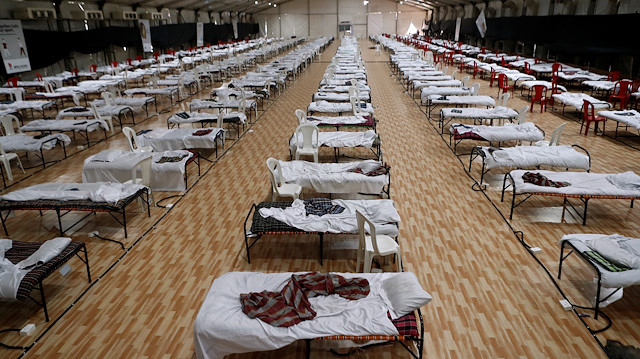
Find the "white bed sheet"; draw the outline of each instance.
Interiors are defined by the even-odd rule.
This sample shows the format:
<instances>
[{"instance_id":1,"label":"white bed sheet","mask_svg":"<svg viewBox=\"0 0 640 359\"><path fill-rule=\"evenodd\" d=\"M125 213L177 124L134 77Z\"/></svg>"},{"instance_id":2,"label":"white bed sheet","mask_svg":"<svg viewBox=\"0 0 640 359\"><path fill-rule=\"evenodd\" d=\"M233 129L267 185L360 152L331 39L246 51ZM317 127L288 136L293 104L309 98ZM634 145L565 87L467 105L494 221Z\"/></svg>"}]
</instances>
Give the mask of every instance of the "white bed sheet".
<instances>
[{"instance_id":1,"label":"white bed sheet","mask_svg":"<svg viewBox=\"0 0 640 359\"><path fill-rule=\"evenodd\" d=\"M573 195L594 195L611 196L640 197L640 188L636 189L624 189L617 186L608 181L606 177L619 174L573 172L559 172L540 170L531 171L521 170L515 170L510 172L516 184L516 193L530 193L534 192L547 193L553 193ZM569 182L571 186L557 188L546 186L540 186L530 183L525 183L521 176L526 172L531 172L538 173L553 181Z\"/></svg>"},{"instance_id":2,"label":"white bed sheet","mask_svg":"<svg viewBox=\"0 0 640 359\"><path fill-rule=\"evenodd\" d=\"M335 124L339 125L342 124L346 124L355 125L365 123L369 120L362 116L307 116L307 122L315 125L324 124Z\"/></svg>"},{"instance_id":3,"label":"white bed sheet","mask_svg":"<svg viewBox=\"0 0 640 359\"><path fill-rule=\"evenodd\" d=\"M492 107L496 104L494 99L490 96L478 95L480 96L452 96L430 95L428 98L428 103L435 104L460 105L464 105L487 106Z\"/></svg>"},{"instance_id":4,"label":"white bed sheet","mask_svg":"<svg viewBox=\"0 0 640 359\"><path fill-rule=\"evenodd\" d=\"M325 92L316 92L313 96L313 101L322 101L347 102L350 100L350 95L347 93ZM370 92L360 92L358 98L363 101L370 101Z\"/></svg>"},{"instance_id":5,"label":"white bed sheet","mask_svg":"<svg viewBox=\"0 0 640 359\"><path fill-rule=\"evenodd\" d=\"M420 93L421 103L427 103L428 97L433 95L444 96L460 96L471 95L473 91L469 88L463 87L444 87L431 86L420 89Z\"/></svg>"},{"instance_id":6,"label":"white bed sheet","mask_svg":"<svg viewBox=\"0 0 640 359\"><path fill-rule=\"evenodd\" d=\"M335 147L357 147L359 146L367 148L371 148L375 139L378 137L374 130L368 130L366 131L353 132L343 131L333 131L319 132L318 140L320 146ZM300 141L296 141L295 133L290 140L290 149L294 154L298 147L302 146L302 136L300 136Z\"/></svg>"},{"instance_id":7,"label":"white bed sheet","mask_svg":"<svg viewBox=\"0 0 640 359\"><path fill-rule=\"evenodd\" d=\"M94 119L81 121L75 120L51 120L41 119L39 120L34 120L21 127L20 130L24 132L35 131L83 131L92 132L101 128L108 131L109 127L105 120L96 120Z\"/></svg>"},{"instance_id":8,"label":"white bed sheet","mask_svg":"<svg viewBox=\"0 0 640 359\"><path fill-rule=\"evenodd\" d=\"M282 170L283 182L295 183L305 188L313 190L320 193L370 193L374 194L381 193L384 187L389 184L389 175L369 176L360 173L350 172L347 170L360 168L367 172L380 166L380 162L372 160L366 160L364 161L342 163L318 163L303 161L289 161L291 162L280 161Z\"/></svg>"},{"instance_id":9,"label":"white bed sheet","mask_svg":"<svg viewBox=\"0 0 640 359\"><path fill-rule=\"evenodd\" d=\"M71 139L65 134L57 133L47 135L39 139L36 139L31 136L24 134L18 134L10 136L0 136L0 143L6 152L25 151L31 151L50 150L60 141L64 142L65 146L71 144ZM49 140L54 139L54 142Z\"/></svg>"},{"instance_id":10,"label":"white bed sheet","mask_svg":"<svg viewBox=\"0 0 640 359\"><path fill-rule=\"evenodd\" d=\"M330 102L322 100L312 102L308 105L307 112L333 113L341 113L348 112L352 113L352 106L350 102L343 102L345 103L337 102ZM365 112L371 114L374 112L373 107L370 103L365 103L366 107L358 109L361 112Z\"/></svg>"},{"instance_id":11,"label":"white bed sheet","mask_svg":"<svg viewBox=\"0 0 640 359\"><path fill-rule=\"evenodd\" d=\"M134 184L108 183L103 182L95 183L64 183L56 182L54 183L44 183L20 189L1 196L0 199L10 201L18 201L41 200L45 199L65 201L66 200L90 200L96 202L104 202L115 203L120 200L130 196L134 194L145 186Z\"/></svg>"},{"instance_id":12,"label":"white bed sheet","mask_svg":"<svg viewBox=\"0 0 640 359\"><path fill-rule=\"evenodd\" d=\"M456 129L460 135L468 132L472 132L490 142L515 141L519 140L532 142L537 141L541 141L545 138L543 134L532 122L526 122L520 125L506 124L502 126L470 125L463 125L456 123L451 124L450 129L450 133L454 133Z\"/></svg>"},{"instance_id":13,"label":"white bed sheet","mask_svg":"<svg viewBox=\"0 0 640 359\"><path fill-rule=\"evenodd\" d=\"M141 146L151 146L154 152L172 151L184 149L201 148L217 148L217 137L219 132L224 130L219 128L205 128L213 130L209 133L201 136L194 136L193 133L200 130L196 129L156 129L137 136Z\"/></svg>"},{"instance_id":14,"label":"white bed sheet","mask_svg":"<svg viewBox=\"0 0 640 359\"><path fill-rule=\"evenodd\" d=\"M597 99L589 95L582 93L563 92L565 93L553 94L554 100L557 100L563 104L571 106L575 108L579 111L583 111L582 110L584 103L583 101L586 100L592 103L595 109L610 108L612 107L608 102Z\"/></svg>"},{"instance_id":15,"label":"white bed sheet","mask_svg":"<svg viewBox=\"0 0 640 359\"><path fill-rule=\"evenodd\" d=\"M380 283L385 279L392 277L396 273L337 273L347 278L360 277L369 281L371 291L367 297L359 300L351 301L340 298L335 295L323 297L309 298L318 315L313 320L305 321L288 328L275 327L256 319L252 319L243 313L239 297L243 293L269 291L281 291L293 273L273 273L231 272L223 275L214 280L194 323L194 343L197 359L221 359L228 354L270 350L283 347L300 339L310 339L332 335L397 335L397 330L385 314L390 307L384 300Z\"/></svg>"},{"instance_id":16,"label":"white bed sheet","mask_svg":"<svg viewBox=\"0 0 640 359\"><path fill-rule=\"evenodd\" d=\"M490 153L490 147L482 147L482 151L486 154L485 159L486 169L505 167L530 167L542 165L566 168L589 170L590 168L589 157L585 154L577 151L571 146L517 146L513 147L501 148Z\"/></svg>"},{"instance_id":17,"label":"white bed sheet","mask_svg":"<svg viewBox=\"0 0 640 359\"><path fill-rule=\"evenodd\" d=\"M617 121L633 128L640 131L640 113L635 110L613 111L607 110L605 111L599 111L598 114L600 116Z\"/></svg>"},{"instance_id":18,"label":"white bed sheet","mask_svg":"<svg viewBox=\"0 0 640 359\"><path fill-rule=\"evenodd\" d=\"M177 114L172 115L168 120L168 123L182 124L187 123L195 123L206 120L215 123L217 120L219 115L215 114L195 112L186 112L189 116L188 118L184 118L176 115ZM223 114L223 119L233 119L237 118L242 124L246 123L247 119L246 114L239 112L229 112Z\"/></svg>"},{"instance_id":19,"label":"white bed sheet","mask_svg":"<svg viewBox=\"0 0 640 359\"><path fill-rule=\"evenodd\" d=\"M443 118L470 119L513 119L518 116L518 112L508 107L497 107L488 109L478 108L445 108L440 111Z\"/></svg>"},{"instance_id":20,"label":"white bed sheet","mask_svg":"<svg viewBox=\"0 0 640 359\"><path fill-rule=\"evenodd\" d=\"M85 159L82 171L82 177L83 183L106 182L122 183L131 180L132 172L133 167L140 161L148 157L152 157L151 171L151 189L159 191L181 191L186 189L185 185L184 176L187 162L194 154L185 150L146 153L142 152L134 152L119 150L104 150ZM173 162L157 163L161 158L165 157L186 156L178 162Z\"/></svg>"}]
</instances>

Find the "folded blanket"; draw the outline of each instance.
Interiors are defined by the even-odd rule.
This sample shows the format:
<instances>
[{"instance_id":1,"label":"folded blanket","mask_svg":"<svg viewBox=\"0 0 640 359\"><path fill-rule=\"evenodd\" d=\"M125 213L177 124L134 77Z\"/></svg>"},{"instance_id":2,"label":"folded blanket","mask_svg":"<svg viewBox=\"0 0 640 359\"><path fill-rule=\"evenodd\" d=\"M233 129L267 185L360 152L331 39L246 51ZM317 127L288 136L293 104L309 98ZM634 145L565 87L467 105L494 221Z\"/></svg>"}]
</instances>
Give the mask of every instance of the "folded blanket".
<instances>
[{"instance_id":1,"label":"folded blanket","mask_svg":"<svg viewBox=\"0 0 640 359\"><path fill-rule=\"evenodd\" d=\"M240 300L243 312L252 319L257 318L275 327L290 327L303 321L315 318L316 314L307 298L337 294L345 299L354 300L364 298L370 293L369 282L363 278L354 278L348 279L336 274L311 272L299 275L294 274L280 292L270 292L266 291L240 294Z\"/></svg>"},{"instance_id":2,"label":"folded blanket","mask_svg":"<svg viewBox=\"0 0 640 359\"><path fill-rule=\"evenodd\" d=\"M347 170L348 172L359 173L368 176L372 177L375 176L384 175L388 173L391 167L386 164L383 164L374 169L367 171L361 167L357 167Z\"/></svg>"},{"instance_id":3,"label":"folded blanket","mask_svg":"<svg viewBox=\"0 0 640 359\"><path fill-rule=\"evenodd\" d=\"M202 130L198 130L193 133L193 136L203 136L208 134L212 132L212 129L206 129Z\"/></svg>"},{"instance_id":4,"label":"folded blanket","mask_svg":"<svg viewBox=\"0 0 640 359\"><path fill-rule=\"evenodd\" d=\"M571 184L567 182L549 180L548 178L538 173L530 172L525 172L522 177L523 181L527 183L531 183L538 186L555 187L557 188L570 186Z\"/></svg>"}]
</instances>

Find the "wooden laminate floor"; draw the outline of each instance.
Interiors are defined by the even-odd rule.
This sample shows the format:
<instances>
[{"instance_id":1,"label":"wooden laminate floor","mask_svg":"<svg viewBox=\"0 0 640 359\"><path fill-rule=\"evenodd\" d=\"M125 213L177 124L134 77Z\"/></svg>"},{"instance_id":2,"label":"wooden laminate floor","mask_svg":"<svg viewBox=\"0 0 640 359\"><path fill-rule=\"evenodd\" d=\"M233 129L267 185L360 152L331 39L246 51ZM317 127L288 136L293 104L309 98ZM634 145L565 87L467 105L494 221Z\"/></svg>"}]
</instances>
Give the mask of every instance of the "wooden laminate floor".
<instances>
[{"instance_id":1,"label":"wooden laminate floor","mask_svg":"<svg viewBox=\"0 0 640 359\"><path fill-rule=\"evenodd\" d=\"M98 229L103 237L122 239L123 229L105 214L97 215L70 235L87 243L94 282L88 285L81 261L70 261L73 271L63 278L58 272L45 281L52 322L45 323L41 310L30 303L0 304L0 327L19 328L30 322L37 323L36 337L0 334L0 341L12 345L29 345L38 337L37 343L28 353L27 358L194 358L192 325L213 279L229 271L354 271L356 239L348 236L328 236L325 242L325 263L320 266L316 236L265 236L252 249L252 264L247 264L241 227L251 204L271 199L265 158L288 158L288 139L298 123L293 110L306 107L338 45L334 42L275 102L271 102L258 121L238 141L227 141L227 152L212 165L203 161L203 174L183 197L162 201L175 204L170 210L154 207L149 219L134 203L124 252L115 244L88 237L88 233ZM425 358L605 358L605 354L574 312L565 312L558 303L562 296L543 267L518 241L512 230L523 232L526 243L543 248L536 258L556 277L559 252L558 240L565 233L615 233L638 237L640 212L617 200L592 200L586 227L570 216L561 219L561 198L534 198L517 209L513 220L508 221L509 203L500 203L499 189L494 185L483 192L472 191L473 180L462 167L469 157L458 159L391 73L385 55L376 57L367 40L361 43L386 162L392 166L392 195L402 219L399 238L406 270L414 272L434 300L422 309L425 322ZM636 171L640 152L612 138L579 135L579 123L550 111L543 114L535 112L528 117L549 134L558 125L567 121L561 143L586 146L593 158L593 172ZM120 133L53 166L26 177L8 190L48 181L79 181L83 159L105 148L126 149L124 137ZM640 347L638 288L625 289L624 298L604 310L614 319L613 327L599 336ZM52 216L20 211L7 220L12 240L41 241L57 236ZM573 303L585 305L588 301L583 289L594 275L578 259L570 258L559 285ZM296 358L304 356L304 343L299 342L277 351L233 356L240 358ZM400 344L370 348L359 354L373 358L408 357ZM137 124L134 129L166 126L166 113ZM331 356L322 345L312 344L313 358ZM481 94L497 95L485 80L471 80L482 84ZM21 351L0 349L0 357L18 357ZM526 102L516 97L508 105L519 110ZM195 168L189 168L190 184L198 177ZM460 146L459 153L470 150L472 142ZM154 193L157 200L177 193ZM331 160L332 152L321 152L321 159ZM478 178L478 166L470 174ZM498 175L488 179L495 185Z\"/></svg>"}]
</instances>

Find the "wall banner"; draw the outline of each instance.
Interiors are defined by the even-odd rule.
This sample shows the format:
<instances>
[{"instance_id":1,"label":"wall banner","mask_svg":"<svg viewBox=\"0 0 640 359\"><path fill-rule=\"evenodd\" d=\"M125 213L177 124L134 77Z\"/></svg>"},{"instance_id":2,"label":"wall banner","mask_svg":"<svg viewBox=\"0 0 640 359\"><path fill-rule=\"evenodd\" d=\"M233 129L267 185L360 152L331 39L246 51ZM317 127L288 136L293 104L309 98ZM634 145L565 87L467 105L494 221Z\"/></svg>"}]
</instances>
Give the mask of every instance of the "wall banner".
<instances>
[{"instance_id":1,"label":"wall banner","mask_svg":"<svg viewBox=\"0 0 640 359\"><path fill-rule=\"evenodd\" d=\"M140 19L139 21L138 19L138 24L144 52L153 52L153 47L151 41L151 37L150 24L148 19Z\"/></svg>"},{"instance_id":2,"label":"wall banner","mask_svg":"<svg viewBox=\"0 0 640 359\"><path fill-rule=\"evenodd\" d=\"M204 32L203 25L205 25L201 22L198 22L197 25L197 46L200 47L204 45L204 39L203 41Z\"/></svg>"},{"instance_id":3,"label":"wall banner","mask_svg":"<svg viewBox=\"0 0 640 359\"><path fill-rule=\"evenodd\" d=\"M31 67L25 43L21 20L0 20L0 38L2 50L2 57L7 74L30 71Z\"/></svg>"}]
</instances>

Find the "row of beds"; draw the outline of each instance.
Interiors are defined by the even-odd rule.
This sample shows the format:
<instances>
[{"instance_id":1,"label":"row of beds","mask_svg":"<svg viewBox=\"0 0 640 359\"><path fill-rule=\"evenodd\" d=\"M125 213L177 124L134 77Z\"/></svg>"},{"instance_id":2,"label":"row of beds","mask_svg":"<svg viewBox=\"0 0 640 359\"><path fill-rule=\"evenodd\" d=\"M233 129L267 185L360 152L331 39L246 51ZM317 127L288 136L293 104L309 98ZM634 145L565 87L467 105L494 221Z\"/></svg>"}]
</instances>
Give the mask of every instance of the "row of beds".
<instances>
[{"instance_id":1,"label":"row of beds","mask_svg":"<svg viewBox=\"0 0 640 359\"><path fill-rule=\"evenodd\" d=\"M590 173L591 158L587 150L578 145L562 146L542 142L545 133L531 123L523 121L524 116L517 123L497 126L450 124L451 141L473 140L490 142L490 146L475 146L470 153L469 172L474 159L482 158L480 185L486 173L493 168L519 168L536 167L538 170L512 170L503 176L501 201L505 199L506 190L511 190L510 220L515 209L533 196L554 196L563 198L563 217L566 209L570 208L582 219L582 224L586 226L588 205L590 199L621 199L629 201L632 208L635 200L640 198L640 177L633 172L617 173ZM595 319L601 314L600 306L615 295L621 296L622 288L640 284L640 269L633 265L618 265L622 263L629 263L627 257L640 254L640 239L614 235L588 234L572 234L563 236L560 242L561 250L558 278L562 272L562 264L571 253L577 253L597 274L597 289L594 303ZM388 37L378 37L378 41L392 51L390 66L400 76L407 72L433 70L433 65L415 59L415 49ZM550 181L570 183L565 187L556 187L524 180L527 173L542 176ZM587 172L561 172L540 170L540 166L579 169ZM500 147L500 144L513 142L520 143L526 141L531 143L538 142L536 146ZM619 251L602 256L594 248L615 246ZM582 212L569 199L578 199L582 206ZM593 331L600 332L608 329L611 324L610 319L608 325ZM455 112L456 108L446 108L441 111ZM474 105L473 101L461 102L466 105ZM605 288L613 288L605 296ZM473 119L485 119L481 116ZM498 147L490 147L496 143Z\"/></svg>"},{"instance_id":2,"label":"row of beds","mask_svg":"<svg viewBox=\"0 0 640 359\"><path fill-rule=\"evenodd\" d=\"M384 287L376 284L398 282L403 278L408 280L401 300L409 300L413 288L425 294L413 273L338 273L348 278L358 277L367 279L373 290L366 299L350 301L337 316L323 316L286 328L274 327L249 318L241 311L238 297L241 293L280 290L293 273L259 273L231 272L215 280L196 318L194 329L194 342L197 358L221 358L228 354L269 350L283 347L297 340L306 340L308 357L312 340L399 341L416 358L422 357L424 327L418 305L392 318L388 312L395 304L387 301L383 304L377 301L388 297ZM391 199L351 200L335 200L330 203L346 208L342 213L313 217L304 217L304 208L297 205L300 199L293 202L264 202L252 205L244 223L245 242L247 261L251 261L250 250L264 235L317 234L320 239L320 264L323 257L323 239L326 234L353 234L358 232L355 211L359 210L371 218L376 226L377 231L397 238L399 216ZM320 163L301 161L279 161L284 182L298 184L305 190L321 193L378 193L389 196L389 173L371 177L356 173L349 173L347 169L356 166L369 166L380 168L382 155L379 148L372 153L376 159L343 163ZM300 109L296 114L300 123L312 123L325 130L319 132L319 146L333 147L335 152L341 147L361 147L370 148L381 145L375 131L373 113L359 114L347 113L329 105L320 116L307 115ZM332 74L324 78L314 98L320 93L340 95L346 93L351 86L360 86L361 94L369 92L364 69L356 64L359 59L358 45L355 38L344 37L334 58ZM299 143L293 135L288 144L293 158ZM340 133L350 138L343 142L333 140ZM222 313L228 313L233 320L224 319ZM334 96L321 94L323 101ZM335 96L337 105L344 96ZM370 131L375 136L363 136ZM326 131L335 128L343 131ZM372 288L381 288L381 293ZM344 131L349 128L357 131Z\"/></svg>"},{"instance_id":3,"label":"row of beds","mask_svg":"<svg viewBox=\"0 0 640 359\"><path fill-rule=\"evenodd\" d=\"M150 153L133 151L105 150L84 160L83 183L43 183L7 193L0 197L0 217L6 235L8 235L7 222L11 211L22 210L55 211L61 238L64 233L81 222L88 216L97 212L107 213L123 226L125 239L127 237L127 206L137 200L149 204L150 189L143 185L123 183L131 177L131 169L144 158L152 156L152 178L151 187L155 190L182 190L187 187L185 166L198 158L196 152L183 150L187 148L202 148L215 147L217 157L217 143L224 139L222 127L209 135L207 140L198 135L196 142L189 140L197 129L178 129L158 130L161 134L153 134L147 132L137 135L138 144L152 148L154 152ZM86 246L84 242L70 241L59 253L46 262L22 272L23 276L15 290L15 295L7 300L29 300L43 307L45 318L49 322L49 314L43 285L43 281L72 258L77 256L86 265L88 281L92 282ZM0 248L2 258L15 265L37 253L46 246L42 243L24 242L13 240L9 249ZM312 60L318 51L325 47L330 39L324 38L299 49L297 56L304 62ZM82 211L89 213L65 228L61 220L70 211ZM167 178L173 172L184 174L184 187L176 188L171 178ZM159 158L181 154L182 160L178 162L157 163ZM274 55L280 54L275 45L271 44L269 51ZM285 58L280 57L278 66L283 67ZM146 205L146 212L150 217L150 205ZM39 292L39 296L32 295L34 289ZM297 71L297 68L289 67L288 71ZM1 265L9 265L5 260ZM285 48L291 44L283 44Z\"/></svg>"}]
</instances>

